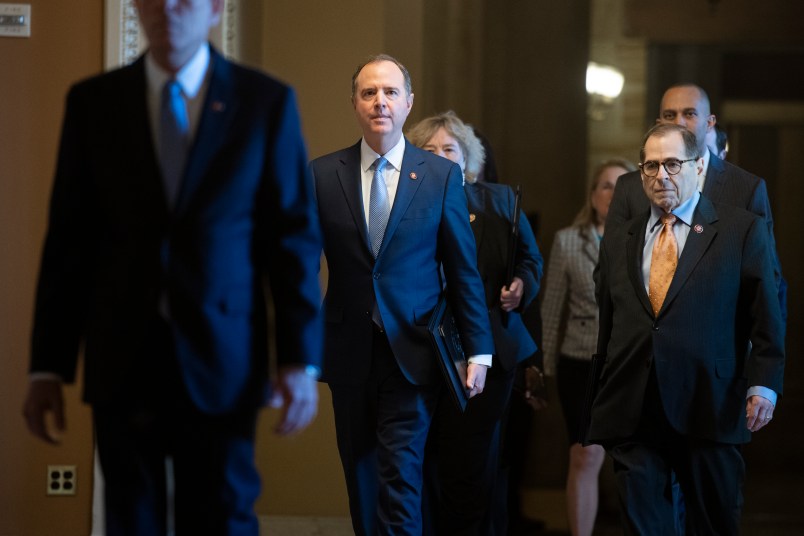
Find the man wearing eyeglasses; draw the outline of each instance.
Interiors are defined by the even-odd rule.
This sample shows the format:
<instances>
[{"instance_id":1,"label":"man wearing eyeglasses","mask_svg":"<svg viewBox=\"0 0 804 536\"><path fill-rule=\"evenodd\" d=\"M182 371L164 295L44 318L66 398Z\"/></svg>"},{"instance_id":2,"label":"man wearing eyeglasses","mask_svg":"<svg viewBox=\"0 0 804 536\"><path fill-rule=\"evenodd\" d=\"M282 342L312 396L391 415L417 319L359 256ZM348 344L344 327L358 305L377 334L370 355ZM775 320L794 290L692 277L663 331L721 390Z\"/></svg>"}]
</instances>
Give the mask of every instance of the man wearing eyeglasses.
<instances>
[{"instance_id":1,"label":"man wearing eyeglasses","mask_svg":"<svg viewBox=\"0 0 804 536\"><path fill-rule=\"evenodd\" d=\"M704 167L695 135L679 125L659 124L646 133L641 150L641 185L650 206L624 225L608 230L601 246L596 290L600 311L599 352L606 354L592 406L588 442L602 444L613 459L626 534L676 534L671 487L675 473L686 501L686 534L738 534L745 467L739 447L772 420L777 397L781 394L784 368L784 325L777 296L770 239L762 219L743 209L713 202L698 191L698 181Z\"/></svg>"},{"instance_id":2,"label":"man wearing eyeglasses","mask_svg":"<svg viewBox=\"0 0 804 536\"><path fill-rule=\"evenodd\" d=\"M743 208L761 217L767 226L774 262L774 273L782 315L786 321L786 283L782 276L773 233L773 219L769 202L766 184L764 180L720 158L706 147L706 134L716 126L716 116L711 113L709 97L703 88L692 84L673 85L664 92L656 124L674 124L684 127L696 136L698 153L701 158L703 171L698 177L698 190L713 201ZM619 177L607 218L607 230L621 225L647 208L647 200L642 191L639 172L631 172Z\"/></svg>"}]
</instances>

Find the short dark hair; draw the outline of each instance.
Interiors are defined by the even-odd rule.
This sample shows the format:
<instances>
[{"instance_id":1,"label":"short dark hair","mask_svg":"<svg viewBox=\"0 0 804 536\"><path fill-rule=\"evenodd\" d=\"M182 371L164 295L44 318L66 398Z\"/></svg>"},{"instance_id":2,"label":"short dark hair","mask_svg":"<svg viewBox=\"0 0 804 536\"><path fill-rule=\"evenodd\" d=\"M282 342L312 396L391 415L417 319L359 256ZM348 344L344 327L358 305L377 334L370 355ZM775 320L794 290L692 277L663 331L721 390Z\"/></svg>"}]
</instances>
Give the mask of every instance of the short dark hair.
<instances>
[{"instance_id":1,"label":"short dark hair","mask_svg":"<svg viewBox=\"0 0 804 536\"><path fill-rule=\"evenodd\" d=\"M660 123L655 125L647 131L643 138L640 150L640 162L644 162L645 154L645 146L648 140L652 137L664 137L674 132L680 133L685 147L685 158L699 158L697 142L696 136L684 127L675 124L667 123L668 124Z\"/></svg>"},{"instance_id":2,"label":"short dark hair","mask_svg":"<svg viewBox=\"0 0 804 536\"><path fill-rule=\"evenodd\" d=\"M366 61L359 65L352 76L351 87L351 97L354 98L356 89L356 80L363 68L367 65L384 61L387 61L395 64L399 68L403 75L404 79L405 89L409 97L412 93L412 86L410 74L405 66L395 58L386 54L377 54L379 55L370 56Z\"/></svg>"}]
</instances>

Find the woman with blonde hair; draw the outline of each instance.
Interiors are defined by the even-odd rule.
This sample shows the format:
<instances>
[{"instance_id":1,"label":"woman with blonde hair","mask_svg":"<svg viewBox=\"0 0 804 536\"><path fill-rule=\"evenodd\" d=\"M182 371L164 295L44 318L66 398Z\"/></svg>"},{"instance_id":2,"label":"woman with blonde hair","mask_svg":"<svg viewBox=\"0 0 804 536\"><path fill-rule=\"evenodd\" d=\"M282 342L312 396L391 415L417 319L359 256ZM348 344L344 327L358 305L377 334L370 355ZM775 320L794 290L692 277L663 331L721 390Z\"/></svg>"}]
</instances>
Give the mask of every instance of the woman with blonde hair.
<instances>
[{"instance_id":1,"label":"woman with blonde hair","mask_svg":"<svg viewBox=\"0 0 804 536\"><path fill-rule=\"evenodd\" d=\"M618 176L637 168L625 159L612 159L600 163L593 172L584 205L577 215L572 225L557 232L549 258L544 297L541 310L543 325L543 347L545 374L557 377L558 392L564 415L570 446L566 493L570 529L573 536L592 535L598 506L598 477L605 455L604 449L598 445L583 446L579 436L581 413L592 356L596 350L598 318L593 271L598 259L599 245L604 232L606 219Z\"/></svg>"},{"instance_id":2,"label":"woman with blonde hair","mask_svg":"<svg viewBox=\"0 0 804 536\"><path fill-rule=\"evenodd\" d=\"M519 314L535 299L539 289L543 262L527 218L520 212L513 281L507 281L507 266L515 202L513 191L507 186L476 181L483 164L485 151L474 131L451 111L422 120L406 134L411 143L458 163L463 171L471 225L476 241L478 269L484 282L486 301L496 350L482 395L471 398L462 414L445 393L440 400L428 445L435 456L436 478L430 473L427 477L438 499L431 502L436 519L435 534L491 534L491 518L489 513L499 462L500 430L502 417L511 393L516 365L533 354L537 348Z\"/></svg>"}]
</instances>

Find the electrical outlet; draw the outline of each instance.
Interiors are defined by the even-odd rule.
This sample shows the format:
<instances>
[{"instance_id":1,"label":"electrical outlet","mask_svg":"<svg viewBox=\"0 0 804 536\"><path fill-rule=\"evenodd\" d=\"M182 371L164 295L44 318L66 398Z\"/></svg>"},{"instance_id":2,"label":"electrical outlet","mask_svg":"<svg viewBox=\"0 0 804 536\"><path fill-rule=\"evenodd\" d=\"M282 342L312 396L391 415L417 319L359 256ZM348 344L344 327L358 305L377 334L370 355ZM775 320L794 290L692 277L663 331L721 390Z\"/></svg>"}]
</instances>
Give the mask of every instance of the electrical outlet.
<instances>
[{"instance_id":1,"label":"electrical outlet","mask_svg":"<svg viewBox=\"0 0 804 536\"><path fill-rule=\"evenodd\" d=\"M76 495L76 465L47 465L47 495Z\"/></svg>"},{"instance_id":2,"label":"electrical outlet","mask_svg":"<svg viewBox=\"0 0 804 536\"><path fill-rule=\"evenodd\" d=\"M0 3L0 36L15 37L30 37L31 27L31 4L20 4Z\"/></svg>"}]
</instances>

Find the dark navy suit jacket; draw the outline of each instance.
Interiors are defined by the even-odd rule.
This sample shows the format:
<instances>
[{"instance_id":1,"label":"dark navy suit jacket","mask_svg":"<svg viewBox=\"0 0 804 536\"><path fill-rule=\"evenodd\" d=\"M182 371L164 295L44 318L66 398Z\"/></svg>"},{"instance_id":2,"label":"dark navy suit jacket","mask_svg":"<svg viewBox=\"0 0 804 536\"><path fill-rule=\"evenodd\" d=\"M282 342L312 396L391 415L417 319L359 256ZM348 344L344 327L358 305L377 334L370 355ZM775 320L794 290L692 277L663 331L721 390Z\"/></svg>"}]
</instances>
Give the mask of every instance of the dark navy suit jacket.
<instances>
[{"instance_id":1,"label":"dark navy suit jacket","mask_svg":"<svg viewBox=\"0 0 804 536\"><path fill-rule=\"evenodd\" d=\"M450 301L467 355L494 354L482 283L476 267L476 254L459 167L448 160L419 149L406 141L398 187L381 247L376 262L370 251L361 190L360 143L314 160L311 165L324 239L324 251L329 272L328 287L324 303L326 327L323 381L343 384L360 383L368 377L372 361L372 308L376 300L393 354L406 378L417 386L440 381L436 358L426 327L442 290L441 264L444 271Z\"/></svg>"},{"instance_id":2,"label":"dark navy suit jacket","mask_svg":"<svg viewBox=\"0 0 804 536\"><path fill-rule=\"evenodd\" d=\"M144 60L74 85L68 96L37 298L31 370L55 372L67 381L74 380L79 347L85 345L85 399L92 403L115 402L148 396L148 378L143 378L137 365L153 350L147 337L163 296L167 297L180 375L193 403L205 413L224 413L246 406L252 408L263 401L268 375L266 291L269 282L276 308L278 362L320 364L322 324L319 313L320 293L317 276L321 242L293 90L266 76L231 63L212 50L209 86L176 206L168 209L147 113Z\"/></svg>"},{"instance_id":3,"label":"dark navy suit jacket","mask_svg":"<svg viewBox=\"0 0 804 536\"><path fill-rule=\"evenodd\" d=\"M519 307L506 314L500 307L500 290L511 282L505 281L510 255L510 240L514 206L514 193L508 186L480 182L465 185L471 225L476 241L479 271L484 283L485 295L496 351L495 366L501 365L503 369L508 370L535 353L537 348L520 315L537 297L543 272L543 260L526 216L520 212L518 235L513 275L520 278L524 284L524 291Z\"/></svg>"},{"instance_id":4,"label":"dark navy suit jacket","mask_svg":"<svg viewBox=\"0 0 804 536\"><path fill-rule=\"evenodd\" d=\"M651 369L655 369L661 403L670 425L681 434L734 445L750 440L745 411L747 388L753 385L769 387L781 395L784 365L784 329L773 274L773 259L769 237L763 221L745 210L722 204L714 204L702 195L693 217L692 226L661 311L654 316L642 278L642 256L649 211L616 228L607 228L601 247L596 291L600 310L600 347L607 353L593 406L589 438L592 443L629 438L638 427Z\"/></svg>"}]
</instances>

